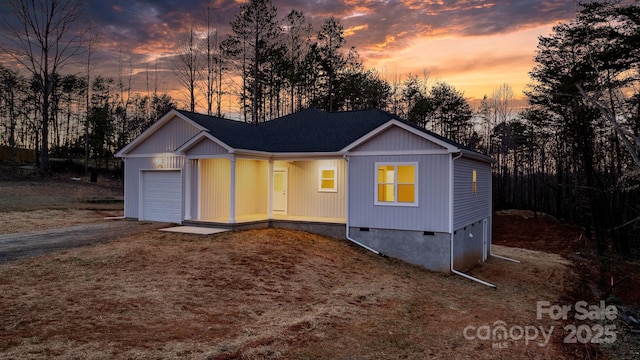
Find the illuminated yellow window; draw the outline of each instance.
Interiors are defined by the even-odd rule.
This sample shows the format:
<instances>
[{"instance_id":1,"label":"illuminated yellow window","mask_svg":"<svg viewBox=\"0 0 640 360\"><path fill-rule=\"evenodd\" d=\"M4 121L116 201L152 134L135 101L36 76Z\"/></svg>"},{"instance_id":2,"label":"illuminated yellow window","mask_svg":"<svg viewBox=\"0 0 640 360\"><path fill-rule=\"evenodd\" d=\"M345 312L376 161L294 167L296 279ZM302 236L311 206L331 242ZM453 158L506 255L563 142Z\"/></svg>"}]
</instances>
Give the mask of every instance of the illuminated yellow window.
<instances>
[{"instance_id":1,"label":"illuminated yellow window","mask_svg":"<svg viewBox=\"0 0 640 360\"><path fill-rule=\"evenodd\" d=\"M321 167L319 170L319 192L337 192L337 167Z\"/></svg>"},{"instance_id":2,"label":"illuminated yellow window","mask_svg":"<svg viewBox=\"0 0 640 360\"><path fill-rule=\"evenodd\" d=\"M411 163L409 164L401 163L395 164L376 164L377 174L377 183L375 203L381 205L417 205L417 193L416 189L417 179L417 163Z\"/></svg>"},{"instance_id":3,"label":"illuminated yellow window","mask_svg":"<svg viewBox=\"0 0 640 360\"><path fill-rule=\"evenodd\" d=\"M477 174L476 170L473 170L472 175L472 193L474 193L475 194L477 190Z\"/></svg>"}]
</instances>

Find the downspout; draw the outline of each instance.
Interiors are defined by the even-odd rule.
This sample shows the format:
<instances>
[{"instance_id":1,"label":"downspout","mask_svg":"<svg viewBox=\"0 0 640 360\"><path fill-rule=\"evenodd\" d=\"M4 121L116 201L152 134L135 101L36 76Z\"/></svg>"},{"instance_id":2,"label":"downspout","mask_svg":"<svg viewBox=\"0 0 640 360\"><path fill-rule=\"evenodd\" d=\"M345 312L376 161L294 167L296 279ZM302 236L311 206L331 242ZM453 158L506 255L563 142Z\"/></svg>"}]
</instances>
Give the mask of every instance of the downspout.
<instances>
[{"instance_id":1,"label":"downspout","mask_svg":"<svg viewBox=\"0 0 640 360\"><path fill-rule=\"evenodd\" d=\"M453 157L451 162L450 177L450 182L451 186L450 191L450 208L450 249L450 269L451 273L458 275L470 280L477 282L495 289L497 288L495 285L474 277L456 270L454 268L454 242L453 219L453 210L454 174L454 161L462 156L462 152L459 152L457 156Z\"/></svg>"},{"instance_id":2,"label":"downspout","mask_svg":"<svg viewBox=\"0 0 640 360\"><path fill-rule=\"evenodd\" d=\"M346 239L376 254L381 256L386 257L385 255L374 249L350 237L349 228L350 230L349 215L349 158L346 154L342 156L347 163L346 170L345 198L346 206L346 228L345 235Z\"/></svg>"},{"instance_id":3,"label":"downspout","mask_svg":"<svg viewBox=\"0 0 640 360\"><path fill-rule=\"evenodd\" d=\"M520 261L518 260L513 259L506 257L494 254L493 252L492 254L492 247L490 243L490 251L489 255L492 257L493 257L504 260L516 263L520 263Z\"/></svg>"}]
</instances>

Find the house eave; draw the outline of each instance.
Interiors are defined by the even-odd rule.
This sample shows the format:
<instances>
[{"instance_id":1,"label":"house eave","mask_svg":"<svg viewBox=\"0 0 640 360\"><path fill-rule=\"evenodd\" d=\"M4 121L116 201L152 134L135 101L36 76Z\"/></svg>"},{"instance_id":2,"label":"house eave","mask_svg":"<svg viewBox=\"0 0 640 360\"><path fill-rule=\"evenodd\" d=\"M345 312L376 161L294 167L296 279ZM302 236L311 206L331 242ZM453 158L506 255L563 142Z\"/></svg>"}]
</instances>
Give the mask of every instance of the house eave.
<instances>
[{"instance_id":1,"label":"house eave","mask_svg":"<svg viewBox=\"0 0 640 360\"><path fill-rule=\"evenodd\" d=\"M310 159L331 158L342 157L344 154L341 152L268 152L255 150L243 149L234 149L231 153L238 156L251 156L271 159L278 160L283 160L287 159L294 160Z\"/></svg>"},{"instance_id":2,"label":"house eave","mask_svg":"<svg viewBox=\"0 0 640 360\"><path fill-rule=\"evenodd\" d=\"M492 164L494 164L498 162L494 159L486 155L473 151L464 149L460 149L459 153L464 157L485 162Z\"/></svg>"}]
</instances>

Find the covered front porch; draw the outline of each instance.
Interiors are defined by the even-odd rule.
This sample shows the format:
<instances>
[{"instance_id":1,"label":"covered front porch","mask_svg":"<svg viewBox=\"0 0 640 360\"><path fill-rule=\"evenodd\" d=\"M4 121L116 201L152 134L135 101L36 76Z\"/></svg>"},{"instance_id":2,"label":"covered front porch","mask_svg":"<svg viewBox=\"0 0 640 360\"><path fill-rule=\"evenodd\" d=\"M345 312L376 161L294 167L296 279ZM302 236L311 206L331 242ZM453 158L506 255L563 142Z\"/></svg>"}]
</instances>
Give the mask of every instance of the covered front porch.
<instances>
[{"instance_id":1,"label":"covered front porch","mask_svg":"<svg viewBox=\"0 0 640 360\"><path fill-rule=\"evenodd\" d=\"M310 216L303 216L284 214L274 214L270 217L266 214L249 214L245 215L236 216L234 224L244 224L258 222L262 222L271 220L282 221L309 222L327 223L346 224L346 219L344 218L320 217ZM221 218L205 219L191 220L190 223L217 224L232 224L229 217L223 217Z\"/></svg>"},{"instance_id":2,"label":"covered front porch","mask_svg":"<svg viewBox=\"0 0 640 360\"><path fill-rule=\"evenodd\" d=\"M306 223L337 225L344 229L346 222L346 161L341 158L278 159L254 157L242 157L232 154L227 154L216 157L188 158L185 176L185 211L184 222L192 225L225 227L237 229L261 227L278 227L286 222L299 224Z\"/></svg>"}]
</instances>

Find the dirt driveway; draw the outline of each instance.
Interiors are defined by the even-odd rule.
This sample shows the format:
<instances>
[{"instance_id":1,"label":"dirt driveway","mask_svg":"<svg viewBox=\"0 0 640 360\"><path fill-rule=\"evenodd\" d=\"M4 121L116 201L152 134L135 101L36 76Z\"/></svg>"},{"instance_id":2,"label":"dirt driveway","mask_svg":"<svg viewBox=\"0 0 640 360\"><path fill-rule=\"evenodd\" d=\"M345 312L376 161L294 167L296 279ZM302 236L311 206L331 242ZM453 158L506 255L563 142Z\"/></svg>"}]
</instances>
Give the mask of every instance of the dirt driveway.
<instances>
[{"instance_id":1,"label":"dirt driveway","mask_svg":"<svg viewBox=\"0 0 640 360\"><path fill-rule=\"evenodd\" d=\"M111 220L95 223L83 224L54 229L0 235L0 263L27 257L39 255L80 246L108 242L121 237L129 236L149 230L165 227L168 224L122 220Z\"/></svg>"}]
</instances>

